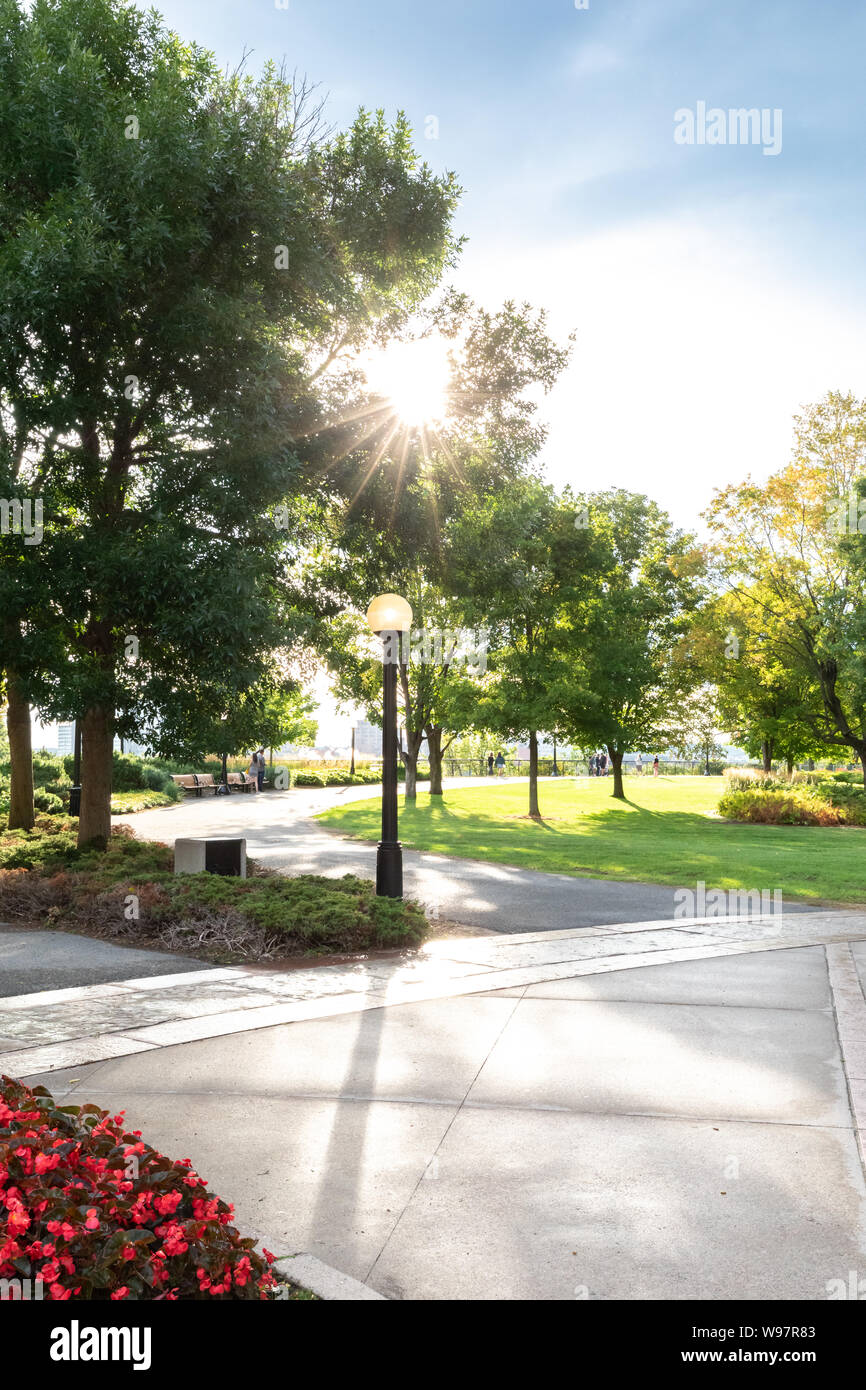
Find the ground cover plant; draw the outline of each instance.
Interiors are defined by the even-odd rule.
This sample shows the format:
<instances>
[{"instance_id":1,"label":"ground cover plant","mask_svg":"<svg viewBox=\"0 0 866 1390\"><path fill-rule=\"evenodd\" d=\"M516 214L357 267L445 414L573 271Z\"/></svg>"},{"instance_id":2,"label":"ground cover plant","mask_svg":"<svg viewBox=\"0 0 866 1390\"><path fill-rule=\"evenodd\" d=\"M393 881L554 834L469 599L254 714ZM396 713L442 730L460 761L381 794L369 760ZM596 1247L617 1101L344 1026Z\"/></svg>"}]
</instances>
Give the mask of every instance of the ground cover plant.
<instances>
[{"instance_id":1,"label":"ground cover plant","mask_svg":"<svg viewBox=\"0 0 866 1390\"><path fill-rule=\"evenodd\" d=\"M68 818L40 817L33 832L0 830L0 920L68 930L132 944L153 946L224 963L307 954L351 953L418 945L426 931L426 917L417 902L377 898L372 884L349 874L337 879L305 875L292 877L265 871L252 864L246 880L203 874L174 876L172 850L166 845L136 839L128 826L115 827L105 851L76 848L75 822Z\"/></svg>"}]
</instances>

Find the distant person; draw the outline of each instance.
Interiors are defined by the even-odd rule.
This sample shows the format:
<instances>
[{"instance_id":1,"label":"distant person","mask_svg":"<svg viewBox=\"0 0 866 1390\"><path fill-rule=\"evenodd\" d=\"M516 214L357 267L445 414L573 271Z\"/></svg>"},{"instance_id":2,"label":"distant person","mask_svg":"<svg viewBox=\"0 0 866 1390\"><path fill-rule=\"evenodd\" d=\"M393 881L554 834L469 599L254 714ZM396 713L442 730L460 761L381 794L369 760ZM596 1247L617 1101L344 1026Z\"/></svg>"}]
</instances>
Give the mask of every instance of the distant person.
<instances>
[{"instance_id":1,"label":"distant person","mask_svg":"<svg viewBox=\"0 0 866 1390\"><path fill-rule=\"evenodd\" d=\"M657 777L659 774L660 768L659 763L659 759L658 755L655 755L653 763L653 775Z\"/></svg>"},{"instance_id":2,"label":"distant person","mask_svg":"<svg viewBox=\"0 0 866 1390\"><path fill-rule=\"evenodd\" d=\"M495 766L497 770L497 776L503 777L505 773L505 760L501 751L495 759Z\"/></svg>"},{"instance_id":3,"label":"distant person","mask_svg":"<svg viewBox=\"0 0 866 1390\"><path fill-rule=\"evenodd\" d=\"M260 747L257 752L256 756L257 770L257 791L263 791L265 775L265 761L264 748Z\"/></svg>"},{"instance_id":4,"label":"distant person","mask_svg":"<svg viewBox=\"0 0 866 1390\"><path fill-rule=\"evenodd\" d=\"M492 752L489 752L487 759L488 775L491 776L493 775L494 767L494 756Z\"/></svg>"},{"instance_id":5,"label":"distant person","mask_svg":"<svg viewBox=\"0 0 866 1390\"><path fill-rule=\"evenodd\" d=\"M246 776L248 780L253 781L258 785L258 754L255 750L250 757L250 761Z\"/></svg>"},{"instance_id":6,"label":"distant person","mask_svg":"<svg viewBox=\"0 0 866 1390\"><path fill-rule=\"evenodd\" d=\"M600 759L600 766L601 770L600 775L607 776L608 757L606 752L602 752Z\"/></svg>"},{"instance_id":7,"label":"distant person","mask_svg":"<svg viewBox=\"0 0 866 1390\"><path fill-rule=\"evenodd\" d=\"M638 752L636 759L636 771L638 775L642 775L643 771L642 755Z\"/></svg>"}]
</instances>

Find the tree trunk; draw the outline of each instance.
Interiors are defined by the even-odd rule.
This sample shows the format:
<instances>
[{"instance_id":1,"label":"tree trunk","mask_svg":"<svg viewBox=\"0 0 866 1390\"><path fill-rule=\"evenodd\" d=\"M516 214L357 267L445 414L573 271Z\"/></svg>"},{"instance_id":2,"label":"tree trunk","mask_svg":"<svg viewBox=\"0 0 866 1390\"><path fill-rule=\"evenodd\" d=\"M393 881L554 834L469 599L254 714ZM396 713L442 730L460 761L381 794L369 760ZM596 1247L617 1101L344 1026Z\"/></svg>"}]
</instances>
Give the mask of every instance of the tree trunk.
<instances>
[{"instance_id":1,"label":"tree trunk","mask_svg":"<svg viewBox=\"0 0 866 1390\"><path fill-rule=\"evenodd\" d=\"M427 738L430 769L430 796L443 796L442 779L442 726L427 726L425 730Z\"/></svg>"},{"instance_id":2,"label":"tree trunk","mask_svg":"<svg viewBox=\"0 0 866 1390\"><path fill-rule=\"evenodd\" d=\"M407 727L404 731L405 737L405 750L401 742L399 746L400 755L405 768L405 785L404 792L405 800L415 802L417 798L417 771L420 746L423 740L423 731L411 731Z\"/></svg>"},{"instance_id":3,"label":"tree trunk","mask_svg":"<svg viewBox=\"0 0 866 1390\"><path fill-rule=\"evenodd\" d=\"M763 772L768 773L772 771L773 739L764 739L761 746L762 750L762 756Z\"/></svg>"},{"instance_id":4,"label":"tree trunk","mask_svg":"<svg viewBox=\"0 0 866 1390\"><path fill-rule=\"evenodd\" d=\"M111 832L110 808L112 776L113 714L103 706L94 706L87 710L82 721L81 804L77 846L105 847Z\"/></svg>"},{"instance_id":5,"label":"tree trunk","mask_svg":"<svg viewBox=\"0 0 866 1390\"><path fill-rule=\"evenodd\" d=\"M35 818L30 705L23 696L18 679L14 672L7 670L7 728L11 759L9 829L32 830Z\"/></svg>"},{"instance_id":6,"label":"tree trunk","mask_svg":"<svg viewBox=\"0 0 866 1390\"><path fill-rule=\"evenodd\" d=\"M625 800L625 796L622 770L623 752L614 749L608 745L608 751L611 761L614 780L613 797Z\"/></svg>"},{"instance_id":7,"label":"tree trunk","mask_svg":"<svg viewBox=\"0 0 866 1390\"><path fill-rule=\"evenodd\" d=\"M794 768L794 761L792 757L788 757L786 761L787 765L787 769L789 780L792 780L793 776Z\"/></svg>"},{"instance_id":8,"label":"tree trunk","mask_svg":"<svg viewBox=\"0 0 866 1390\"><path fill-rule=\"evenodd\" d=\"M866 787L866 750L860 754L860 759L863 770L864 787Z\"/></svg>"},{"instance_id":9,"label":"tree trunk","mask_svg":"<svg viewBox=\"0 0 866 1390\"><path fill-rule=\"evenodd\" d=\"M538 798L538 736L536 731L531 731L529 735L529 816L536 819L540 819L540 814Z\"/></svg>"}]
</instances>

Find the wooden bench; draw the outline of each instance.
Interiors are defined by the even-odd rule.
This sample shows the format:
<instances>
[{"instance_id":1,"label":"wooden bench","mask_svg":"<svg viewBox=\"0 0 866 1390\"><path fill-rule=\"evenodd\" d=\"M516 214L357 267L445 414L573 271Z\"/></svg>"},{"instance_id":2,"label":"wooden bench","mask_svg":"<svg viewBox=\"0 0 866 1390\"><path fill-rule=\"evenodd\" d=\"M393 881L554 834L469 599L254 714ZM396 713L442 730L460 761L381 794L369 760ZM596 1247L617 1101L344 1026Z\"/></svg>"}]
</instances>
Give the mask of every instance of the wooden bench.
<instances>
[{"instance_id":1,"label":"wooden bench","mask_svg":"<svg viewBox=\"0 0 866 1390\"><path fill-rule=\"evenodd\" d=\"M247 792L257 792L257 780L242 772L228 772L227 779L229 788Z\"/></svg>"},{"instance_id":2,"label":"wooden bench","mask_svg":"<svg viewBox=\"0 0 866 1390\"><path fill-rule=\"evenodd\" d=\"M172 779L175 783L183 788L185 792L191 792L200 797L203 791L207 790L216 794L217 788L212 773L204 774L172 774Z\"/></svg>"}]
</instances>

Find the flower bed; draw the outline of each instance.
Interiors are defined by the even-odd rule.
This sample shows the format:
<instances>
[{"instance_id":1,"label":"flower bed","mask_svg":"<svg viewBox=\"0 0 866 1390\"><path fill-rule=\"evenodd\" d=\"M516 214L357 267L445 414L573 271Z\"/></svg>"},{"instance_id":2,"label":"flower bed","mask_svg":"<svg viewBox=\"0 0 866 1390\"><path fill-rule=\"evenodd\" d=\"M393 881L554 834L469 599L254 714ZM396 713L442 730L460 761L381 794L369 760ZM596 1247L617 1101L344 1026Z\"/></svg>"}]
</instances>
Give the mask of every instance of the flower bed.
<instances>
[{"instance_id":1,"label":"flower bed","mask_svg":"<svg viewBox=\"0 0 866 1390\"><path fill-rule=\"evenodd\" d=\"M131 944L175 950L220 963L261 960L307 953L342 954L419 944L428 930L424 912L417 902L377 897L373 883L348 874L339 879L307 875L292 876L263 871L249 860L247 880L204 874L174 876L172 851L165 845L137 839L129 827L115 826L105 851L77 850L72 821L41 817L35 832L0 832L0 920L64 929Z\"/></svg>"},{"instance_id":2,"label":"flower bed","mask_svg":"<svg viewBox=\"0 0 866 1390\"><path fill-rule=\"evenodd\" d=\"M188 1159L171 1161L144 1142L139 1131L125 1132L122 1113L114 1116L93 1105L59 1107L44 1087L30 1088L8 1077L0 1075L0 1207L5 1215L0 1234L0 1280L0 1297L17 1297L25 1287L31 1298L99 1300L269 1299L280 1292L270 1268L274 1256L256 1253L254 1239L242 1237L232 1224L233 1208L209 1191L206 1182L194 1172Z\"/></svg>"}]
</instances>

